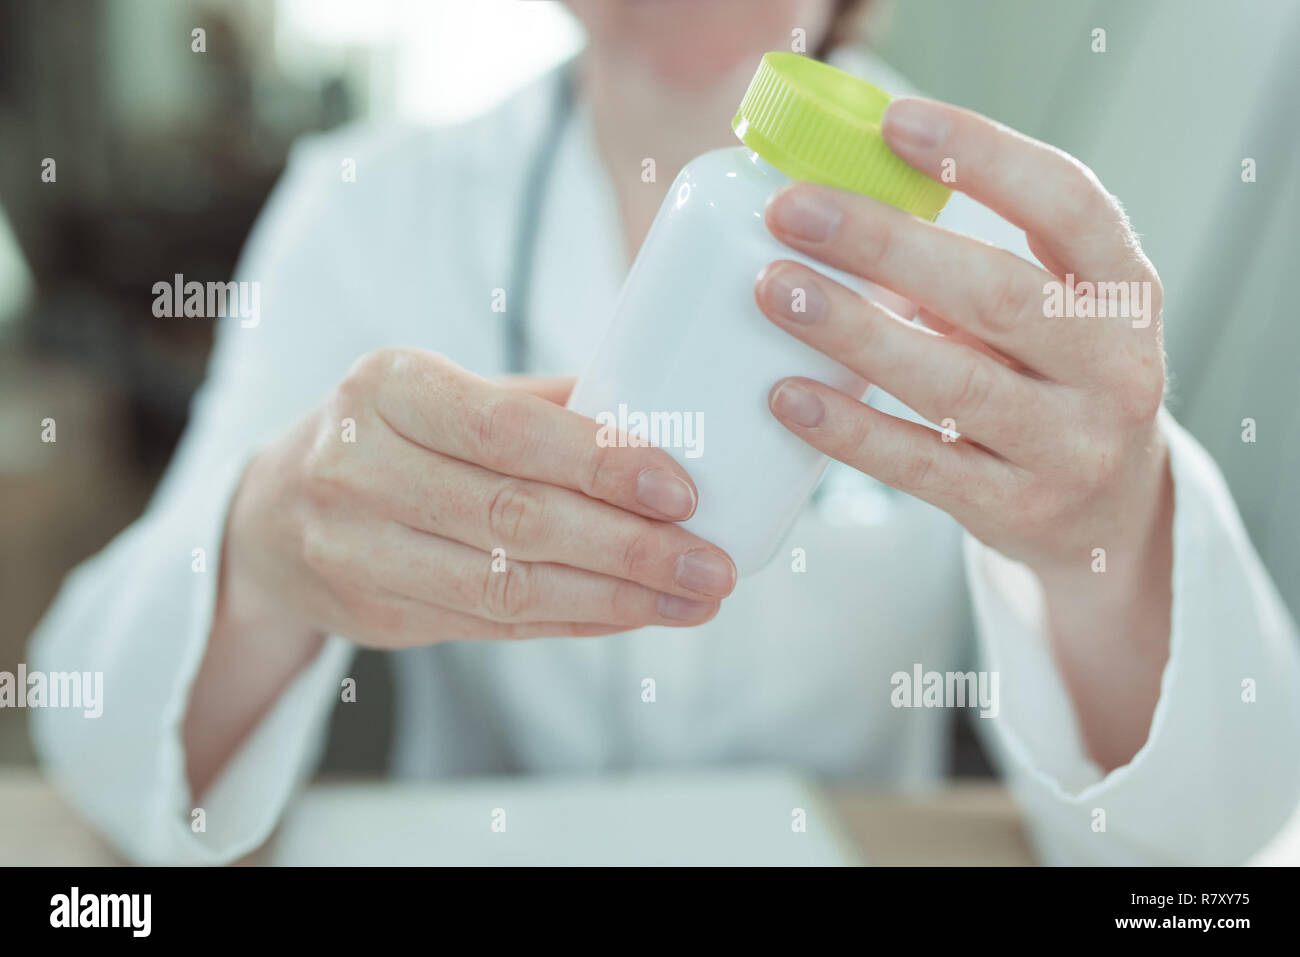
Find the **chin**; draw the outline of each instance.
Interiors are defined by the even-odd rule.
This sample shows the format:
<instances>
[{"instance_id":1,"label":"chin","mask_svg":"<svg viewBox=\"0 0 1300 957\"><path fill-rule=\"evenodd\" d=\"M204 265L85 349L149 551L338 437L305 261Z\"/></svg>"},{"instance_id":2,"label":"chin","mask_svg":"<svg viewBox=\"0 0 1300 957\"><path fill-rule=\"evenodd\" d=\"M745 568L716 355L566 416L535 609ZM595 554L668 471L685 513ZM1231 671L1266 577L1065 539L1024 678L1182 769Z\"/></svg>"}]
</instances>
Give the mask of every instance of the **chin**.
<instances>
[{"instance_id":1,"label":"chin","mask_svg":"<svg viewBox=\"0 0 1300 957\"><path fill-rule=\"evenodd\" d=\"M674 38L673 42L640 47L635 53L656 82L686 91L711 89L722 83L734 80L738 76L748 77L767 48L752 47L734 42L734 38L719 40L686 36Z\"/></svg>"}]
</instances>

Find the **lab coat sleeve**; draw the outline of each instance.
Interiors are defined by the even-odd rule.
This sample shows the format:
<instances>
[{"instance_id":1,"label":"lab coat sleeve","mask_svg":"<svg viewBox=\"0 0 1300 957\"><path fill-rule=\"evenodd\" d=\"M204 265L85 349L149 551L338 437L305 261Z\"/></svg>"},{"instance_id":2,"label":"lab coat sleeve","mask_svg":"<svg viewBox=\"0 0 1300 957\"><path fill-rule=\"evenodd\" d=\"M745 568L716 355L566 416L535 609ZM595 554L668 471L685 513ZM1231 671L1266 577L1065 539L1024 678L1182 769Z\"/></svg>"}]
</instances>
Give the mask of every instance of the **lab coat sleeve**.
<instances>
[{"instance_id":1,"label":"lab coat sleeve","mask_svg":"<svg viewBox=\"0 0 1300 957\"><path fill-rule=\"evenodd\" d=\"M320 326L348 306L347 261L332 246L340 225L321 195L337 178L337 151L308 145L298 149L251 238L235 278L261 284L260 314L241 318L169 320L218 323L217 345L178 452L145 514L116 540L70 575L34 637L28 658L34 670L103 672L102 715L94 719L72 710L44 709L33 712L33 736L41 762L60 791L128 858L144 862L229 862L264 842L294 788L314 768L352 651L348 642L332 636L318 656L300 673L230 761L198 807L189 791L180 728L212 624L227 507L250 456L317 403L363 349L342 323Z\"/></svg>"},{"instance_id":2,"label":"lab coat sleeve","mask_svg":"<svg viewBox=\"0 0 1300 957\"><path fill-rule=\"evenodd\" d=\"M1105 774L1088 758L1065 687L1048 651L1042 590L1029 570L966 536L966 562L974 605L981 667L999 675L1000 705L996 717L976 718L1023 813L1029 834L1045 864L1240 864L1274 835L1294 809L1300 790L1300 659L1295 625L1248 538L1222 476L1210 456L1163 410L1159 421L1168 441L1175 492L1170 652L1147 740L1128 763Z\"/></svg>"}]
</instances>

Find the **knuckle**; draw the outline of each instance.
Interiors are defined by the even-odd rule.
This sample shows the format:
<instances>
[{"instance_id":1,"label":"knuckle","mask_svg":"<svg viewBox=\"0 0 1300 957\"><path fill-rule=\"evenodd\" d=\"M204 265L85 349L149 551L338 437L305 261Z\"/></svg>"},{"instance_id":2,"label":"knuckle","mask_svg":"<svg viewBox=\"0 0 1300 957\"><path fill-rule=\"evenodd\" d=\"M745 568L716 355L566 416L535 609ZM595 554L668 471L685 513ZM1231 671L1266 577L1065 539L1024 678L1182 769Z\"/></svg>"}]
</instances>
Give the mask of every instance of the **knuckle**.
<instances>
[{"instance_id":1,"label":"knuckle","mask_svg":"<svg viewBox=\"0 0 1300 957\"><path fill-rule=\"evenodd\" d=\"M348 383L369 378L375 374L377 365L383 361L383 350L375 350L363 354L354 360L343 377L342 383Z\"/></svg>"},{"instance_id":2,"label":"knuckle","mask_svg":"<svg viewBox=\"0 0 1300 957\"><path fill-rule=\"evenodd\" d=\"M543 514L545 508L543 496L516 479L507 479L500 484L490 500L488 510L488 528L494 542L509 545L517 545L542 538L545 525Z\"/></svg>"},{"instance_id":3,"label":"knuckle","mask_svg":"<svg viewBox=\"0 0 1300 957\"><path fill-rule=\"evenodd\" d=\"M370 396L373 382L378 381L377 377L364 370L354 367L336 386L332 395L330 405L336 419L340 419L354 410Z\"/></svg>"},{"instance_id":4,"label":"knuckle","mask_svg":"<svg viewBox=\"0 0 1300 957\"><path fill-rule=\"evenodd\" d=\"M339 443L328 426L323 426L304 453L301 468L297 476L296 484L304 502L313 510L322 511L332 508L348 497L350 488L346 462Z\"/></svg>"},{"instance_id":5,"label":"knuckle","mask_svg":"<svg viewBox=\"0 0 1300 957\"><path fill-rule=\"evenodd\" d=\"M886 328L885 324L889 321L874 303L864 301L853 306L851 316L845 317L849 320L842 334L845 347L843 351L845 356L868 356L877 350L880 339Z\"/></svg>"},{"instance_id":6,"label":"knuckle","mask_svg":"<svg viewBox=\"0 0 1300 957\"><path fill-rule=\"evenodd\" d=\"M648 620L652 617L647 614L644 599L644 591L632 582L616 581L612 583L608 606L610 616L609 621L613 623Z\"/></svg>"},{"instance_id":7,"label":"knuckle","mask_svg":"<svg viewBox=\"0 0 1300 957\"><path fill-rule=\"evenodd\" d=\"M340 384L340 391L346 390L355 391L360 388L367 388L390 374L401 358L403 350L391 347L386 347L367 352L354 361Z\"/></svg>"},{"instance_id":8,"label":"knuckle","mask_svg":"<svg viewBox=\"0 0 1300 957\"><path fill-rule=\"evenodd\" d=\"M341 481L328 471L317 467L306 474L300 483L303 500L313 512L318 514L332 511L344 498L346 493Z\"/></svg>"},{"instance_id":9,"label":"knuckle","mask_svg":"<svg viewBox=\"0 0 1300 957\"><path fill-rule=\"evenodd\" d=\"M607 499L611 497L606 487L609 483L610 468L613 454L613 447L592 442L592 450L582 479L584 484L580 486L582 492L589 497Z\"/></svg>"},{"instance_id":10,"label":"knuckle","mask_svg":"<svg viewBox=\"0 0 1300 957\"><path fill-rule=\"evenodd\" d=\"M474 437L478 447L492 461L496 461L505 453L518 447L525 439L526 418L521 405L515 398L506 393L491 398L471 409L469 413L470 434Z\"/></svg>"},{"instance_id":11,"label":"knuckle","mask_svg":"<svg viewBox=\"0 0 1300 957\"><path fill-rule=\"evenodd\" d=\"M485 571L480 605L488 617L500 621L519 620L531 607L533 600L533 590L529 565L519 562L509 562L503 572Z\"/></svg>"},{"instance_id":12,"label":"knuckle","mask_svg":"<svg viewBox=\"0 0 1300 957\"><path fill-rule=\"evenodd\" d=\"M1094 218L1102 204L1108 201L1108 195L1091 169L1076 159L1070 157L1070 164L1058 195L1059 217L1067 227L1084 225Z\"/></svg>"},{"instance_id":13,"label":"knuckle","mask_svg":"<svg viewBox=\"0 0 1300 957\"><path fill-rule=\"evenodd\" d=\"M946 403L950 416L958 422L974 420L980 417L987 404L991 393L993 381L990 371L986 364L975 357L970 357L964 367L952 381L948 394Z\"/></svg>"},{"instance_id":14,"label":"knuckle","mask_svg":"<svg viewBox=\"0 0 1300 957\"><path fill-rule=\"evenodd\" d=\"M854 257L861 266L868 268L878 266L887 260L895 240L893 227L887 217L878 215L869 215L860 217L853 231L854 249Z\"/></svg>"},{"instance_id":15,"label":"knuckle","mask_svg":"<svg viewBox=\"0 0 1300 957\"><path fill-rule=\"evenodd\" d=\"M1018 271L1002 273L974 304L977 321L984 330L1003 336L1011 335L1020 326L1021 320L1033 304L1041 305L1040 290L1022 281Z\"/></svg>"},{"instance_id":16,"label":"knuckle","mask_svg":"<svg viewBox=\"0 0 1300 957\"><path fill-rule=\"evenodd\" d=\"M621 577L635 581L646 580L651 576L658 553L657 533L653 530L645 529L630 534L624 545L620 563Z\"/></svg>"},{"instance_id":17,"label":"knuckle","mask_svg":"<svg viewBox=\"0 0 1300 957\"><path fill-rule=\"evenodd\" d=\"M912 455L901 458L897 468L898 481L901 488L914 491L924 491L930 488L935 480L936 472L933 452L927 448L920 448Z\"/></svg>"},{"instance_id":18,"label":"knuckle","mask_svg":"<svg viewBox=\"0 0 1300 957\"><path fill-rule=\"evenodd\" d=\"M874 425L870 415L857 415L850 417L842 445L831 450L836 457L850 464L874 462L879 456L870 444L874 439Z\"/></svg>"},{"instance_id":19,"label":"knuckle","mask_svg":"<svg viewBox=\"0 0 1300 957\"><path fill-rule=\"evenodd\" d=\"M332 581L337 577L337 557L330 538L320 523L306 519L300 519L297 523L297 531L296 535L299 555L304 566L321 580Z\"/></svg>"},{"instance_id":20,"label":"knuckle","mask_svg":"<svg viewBox=\"0 0 1300 957\"><path fill-rule=\"evenodd\" d=\"M346 418L361 419L364 413L374 405L378 390L379 376L366 370L355 368L336 384L324 406L326 421L321 423L319 440L323 443L330 439L337 441L339 434L338 430Z\"/></svg>"},{"instance_id":21,"label":"knuckle","mask_svg":"<svg viewBox=\"0 0 1300 957\"><path fill-rule=\"evenodd\" d=\"M418 399L431 404L442 401L442 393L450 384L454 384L463 374L462 370L440 353L408 348L393 348L388 350L390 360L384 369L384 374L395 379L400 378L407 382L408 398L412 400Z\"/></svg>"}]
</instances>

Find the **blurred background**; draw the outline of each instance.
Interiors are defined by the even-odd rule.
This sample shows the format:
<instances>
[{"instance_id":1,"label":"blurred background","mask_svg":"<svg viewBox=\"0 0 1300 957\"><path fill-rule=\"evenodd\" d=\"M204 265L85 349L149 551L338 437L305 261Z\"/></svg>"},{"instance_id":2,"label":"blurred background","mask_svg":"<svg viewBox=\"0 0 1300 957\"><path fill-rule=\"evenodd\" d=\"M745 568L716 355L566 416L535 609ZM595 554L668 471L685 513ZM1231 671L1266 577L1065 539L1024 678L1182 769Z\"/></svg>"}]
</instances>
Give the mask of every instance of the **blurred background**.
<instances>
[{"instance_id":1,"label":"blurred background","mask_svg":"<svg viewBox=\"0 0 1300 957\"><path fill-rule=\"evenodd\" d=\"M214 324L154 320L152 283L173 273L226 277L295 137L349 122L454 123L482 111L582 47L581 31L558 3L501 0L8 0L0 8L0 608L0 670L16 671L27 638L66 573L140 514L185 424L189 398L202 377ZM1166 287L1166 336L1174 381L1169 406L1220 462L1256 545L1294 614L1300 610L1300 371L1300 298L1293 283L1300 252L1300 67L1300 3L1295 0L982 0L875 0L861 37L922 91L988 114L1081 157L1123 201ZM380 771L387 757L384 696L366 695L335 730L326 767ZM1 709L0 764L31 761L23 711ZM956 771L978 773L986 767L964 731ZM387 682L387 669L361 661L366 681ZM57 420L57 443L40 441L45 418ZM1255 420L1256 442L1242 442L1243 419ZM193 52L194 29L203 29L205 52ZM46 158L55 159L53 183L42 180ZM1255 182L1242 181L1246 159L1254 160Z\"/></svg>"}]
</instances>

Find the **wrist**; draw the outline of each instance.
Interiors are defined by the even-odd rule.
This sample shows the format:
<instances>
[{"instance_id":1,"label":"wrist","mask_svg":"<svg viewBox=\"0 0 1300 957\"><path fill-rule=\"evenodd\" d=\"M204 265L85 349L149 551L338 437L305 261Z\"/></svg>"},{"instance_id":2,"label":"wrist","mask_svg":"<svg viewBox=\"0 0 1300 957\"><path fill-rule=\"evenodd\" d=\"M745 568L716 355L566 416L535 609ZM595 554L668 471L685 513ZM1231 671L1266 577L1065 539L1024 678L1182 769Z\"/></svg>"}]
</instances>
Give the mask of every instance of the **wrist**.
<instances>
[{"instance_id":1,"label":"wrist","mask_svg":"<svg viewBox=\"0 0 1300 957\"><path fill-rule=\"evenodd\" d=\"M256 638L256 646L268 652L272 646L294 658L314 655L323 642L326 633L293 609L288 599L291 590L283 575L267 563L273 550L259 546L256 530L269 527L265 518L259 516L252 487L255 462L249 467L232 497L223 539L214 616L214 631Z\"/></svg>"},{"instance_id":2,"label":"wrist","mask_svg":"<svg viewBox=\"0 0 1300 957\"><path fill-rule=\"evenodd\" d=\"M1066 560L1058 556L1029 564L1039 579L1054 618L1098 621L1128 621L1137 610L1170 605L1172 580L1174 492L1167 454L1162 441L1159 446L1155 477L1132 480L1130 487L1141 493L1106 509L1105 521L1094 523L1095 531L1075 538L1080 543Z\"/></svg>"}]
</instances>

